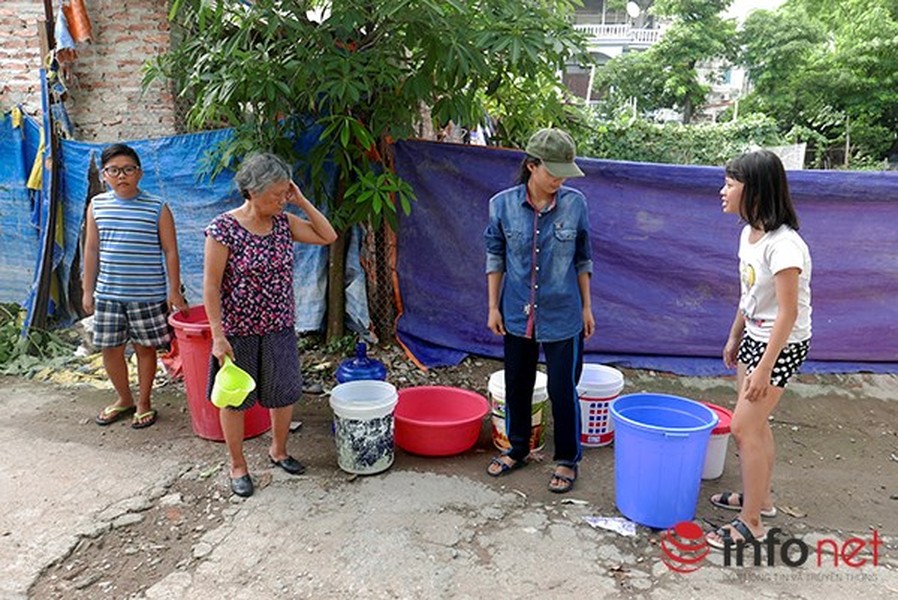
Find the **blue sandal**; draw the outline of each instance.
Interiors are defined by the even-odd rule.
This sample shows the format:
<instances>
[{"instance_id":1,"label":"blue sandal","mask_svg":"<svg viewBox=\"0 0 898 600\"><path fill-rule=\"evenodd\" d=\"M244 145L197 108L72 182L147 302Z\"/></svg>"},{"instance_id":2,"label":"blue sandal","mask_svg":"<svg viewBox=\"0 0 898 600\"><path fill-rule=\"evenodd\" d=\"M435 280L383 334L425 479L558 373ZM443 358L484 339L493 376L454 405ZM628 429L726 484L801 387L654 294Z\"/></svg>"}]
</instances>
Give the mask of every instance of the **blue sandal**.
<instances>
[{"instance_id":1,"label":"blue sandal","mask_svg":"<svg viewBox=\"0 0 898 600\"><path fill-rule=\"evenodd\" d=\"M572 477L559 474L557 471L557 467L550 480L548 487L549 491L556 493L566 493L572 490L577 479L578 475L578 465L572 465L560 464L557 466L563 466L572 469L574 473ZM556 480L561 481L563 485L559 486L553 486L552 483Z\"/></svg>"},{"instance_id":2,"label":"blue sandal","mask_svg":"<svg viewBox=\"0 0 898 600\"><path fill-rule=\"evenodd\" d=\"M525 467L528 463L527 459L514 460L514 463L509 464L502 460L501 458L509 455L503 454L492 458L486 470L488 475L495 477L500 477L507 474L512 471ZM499 471L493 471L489 468L494 464L499 465L500 469Z\"/></svg>"}]
</instances>

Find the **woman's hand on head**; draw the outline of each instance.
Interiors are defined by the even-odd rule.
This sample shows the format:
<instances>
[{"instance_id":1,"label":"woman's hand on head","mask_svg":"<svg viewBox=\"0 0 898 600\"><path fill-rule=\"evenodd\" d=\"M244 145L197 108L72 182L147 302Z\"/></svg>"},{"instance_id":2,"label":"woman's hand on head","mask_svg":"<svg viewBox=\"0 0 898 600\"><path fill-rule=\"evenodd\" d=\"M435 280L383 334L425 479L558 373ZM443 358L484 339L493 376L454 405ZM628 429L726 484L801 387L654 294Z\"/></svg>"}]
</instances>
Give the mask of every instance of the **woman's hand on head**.
<instances>
[{"instance_id":1,"label":"woman's hand on head","mask_svg":"<svg viewBox=\"0 0 898 600\"><path fill-rule=\"evenodd\" d=\"M293 204L300 207L309 202L299 187L295 182L291 180L290 185L288 199L289 203Z\"/></svg>"}]
</instances>

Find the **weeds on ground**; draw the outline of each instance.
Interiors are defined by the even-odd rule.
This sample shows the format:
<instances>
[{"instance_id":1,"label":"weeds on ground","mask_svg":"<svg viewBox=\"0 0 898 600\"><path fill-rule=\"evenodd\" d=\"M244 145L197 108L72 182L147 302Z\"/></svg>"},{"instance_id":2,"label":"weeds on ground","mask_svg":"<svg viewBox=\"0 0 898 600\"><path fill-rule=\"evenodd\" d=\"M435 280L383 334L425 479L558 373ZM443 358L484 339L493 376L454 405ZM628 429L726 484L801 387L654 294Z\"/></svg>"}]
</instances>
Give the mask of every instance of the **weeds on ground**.
<instances>
[{"instance_id":1,"label":"weeds on ground","mask_svg":"<svg viewBox=\"0 0 898 600\"><path fill-rule=\"evenodd\" d=\"M24 335L21 334L24 312L18 304L0 304L0 374L25 376L30 378L43 369L61 368L81 360L73 354L77 344L77 334L69 330L51 330L41 331L33 330Z\"/></svg>"},{"instance_id":2,"label":"weeds on ground","mask_svg":"<svg viewBox=\"0 0 898 600\"><path fill-rule=\"evenodd\" d=\"M356 333L350 333L338 338L327 342L324 348L325 352L330 355L345 356L354 356L356 345L360 339Z\"/></svg>"}]
</instances>

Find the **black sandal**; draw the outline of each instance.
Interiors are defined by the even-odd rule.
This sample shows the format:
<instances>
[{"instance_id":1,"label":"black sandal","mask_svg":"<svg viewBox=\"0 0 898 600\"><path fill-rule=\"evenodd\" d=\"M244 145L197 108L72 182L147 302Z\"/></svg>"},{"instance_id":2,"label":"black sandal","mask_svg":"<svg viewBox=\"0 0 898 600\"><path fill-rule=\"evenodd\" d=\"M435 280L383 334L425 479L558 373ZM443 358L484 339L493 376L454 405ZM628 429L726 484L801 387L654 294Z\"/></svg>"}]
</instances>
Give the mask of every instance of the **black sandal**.
<instances>
[{"instance_id":1,"label":"black sandal","mask_svg":"<svg viewBox=\"0 0 898 600\"><path fill-rule=\"evenodd\" d=\"M712 495L708 501L713 505L720 508L736 511L741 511L743 505L744 497L743 492L720 492L722 493ZM759 515L766 518L771 518L776 517L778 512L775 506L767 509L762 508ZM733 504L729 501L733 498L737 499L738 504ZM720 498L715 500L719 494Z\"/></svg>"},{"instance_id":2,"label":"black sandal","mask_svg":"<svg viewBox=\"0 0 898 600\"><path fill-rule=\"evenodd\" d=\"M527 459L514 460L514 463L509 464L502 460L501 458L509 455L503 454L492 458L486 469L488 475L492 477L500 477L509 473L512 471L525 467L528 463ZM496 472L490 470L490 467L494 464L500 465L500 470Z\"/></svg>"},{"instance_id":3,"label":"black sandal","mask_svg":"<svg viewBox=\"0 0 898 600\"><path fill-rule=\"evenodd\" d=\"M557 465L572 469L574 473L572 477L570 476L562 475L557 472L557 467L550 480L548 487L549 491L556 493L566 493L572 490L577 479L578 475L578 465L570 465L561 464ZM564 484L561 486L552 486L552 481L559 480Z\"/></svg>"},{"instance_id":4,"label":"black sandal","mask_svg":"<svg viewBox=\"0 0 898 600\"><path fill-rule=\"evenodd\" d=\"M741 519L735 518L728 524L720 527L713 533L720 538L720 541L706 538L708 545L718 550L723 550L728 546L734 546L739 543L747 544L752 543L760 544L764 542L767 536L766 531L761 537L756 537ZM731 531L736 531L743 537L737 540L732 537Z\"/></svg>"}]
</instances>

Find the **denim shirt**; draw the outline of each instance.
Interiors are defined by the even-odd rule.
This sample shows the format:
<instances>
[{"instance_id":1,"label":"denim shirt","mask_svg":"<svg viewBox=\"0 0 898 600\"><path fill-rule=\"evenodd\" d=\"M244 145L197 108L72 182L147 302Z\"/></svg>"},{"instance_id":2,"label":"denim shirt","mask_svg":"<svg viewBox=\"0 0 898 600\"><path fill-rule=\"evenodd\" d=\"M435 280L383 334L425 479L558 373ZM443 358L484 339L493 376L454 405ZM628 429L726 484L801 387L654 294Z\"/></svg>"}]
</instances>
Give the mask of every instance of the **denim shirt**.
<instances>
[{"instance_id":1,"label":"denim shirt","mask_svg":"<svg viewBox=\"0 0 898 600\"><path fill-rule=\"evenodd\" d=\"M582 306L577 277L583 273L592 273L588 215L585 196L577 190L563 186L556 193L555 201L538 212L528 200L526 186L522 184L503 191L491 198L489 205L489 224L484 233L486 248L486 273L505 273L500 306L506 330L511 334L541 342L561 341L578 335L583 327Z\"/></svg>"}]
</instances>

